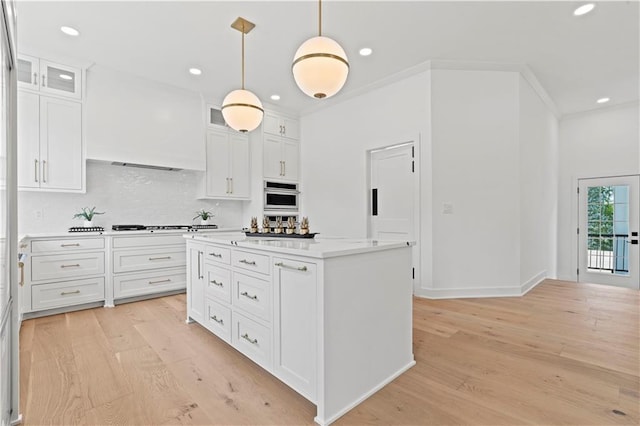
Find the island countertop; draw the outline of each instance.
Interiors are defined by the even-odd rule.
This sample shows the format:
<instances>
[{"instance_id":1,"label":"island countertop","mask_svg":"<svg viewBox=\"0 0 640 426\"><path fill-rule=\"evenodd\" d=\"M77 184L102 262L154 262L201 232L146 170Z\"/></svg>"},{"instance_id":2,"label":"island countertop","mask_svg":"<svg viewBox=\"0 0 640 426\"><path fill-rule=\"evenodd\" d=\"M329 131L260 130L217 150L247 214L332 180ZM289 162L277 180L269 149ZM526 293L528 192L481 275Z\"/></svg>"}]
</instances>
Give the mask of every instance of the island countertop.
<instances>
[{"instance_id":1,"label":"island countertop","mask_svg":"<svg viewBox=\"0 0 640 426\"><path fill-rule=\"evenodd\" d=\"M362 253L386 250L415 245L414 241L383 241L368 239L357 239L337 237L296 238L276 237L266 235L262 237L248 237L243 233L219 233L215 234L184 235L185 239L257 250L262 250L321 259Z\"/></svg>"}]
</instances>

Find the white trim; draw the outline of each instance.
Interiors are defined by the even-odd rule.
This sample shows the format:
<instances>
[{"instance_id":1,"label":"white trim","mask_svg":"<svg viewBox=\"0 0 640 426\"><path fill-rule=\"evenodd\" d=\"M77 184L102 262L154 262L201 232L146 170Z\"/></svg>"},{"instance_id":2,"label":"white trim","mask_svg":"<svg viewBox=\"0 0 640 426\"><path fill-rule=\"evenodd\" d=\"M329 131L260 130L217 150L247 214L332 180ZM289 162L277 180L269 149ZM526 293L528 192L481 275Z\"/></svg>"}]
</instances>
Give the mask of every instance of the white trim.
<instances>
[{"instance_id":1,"label":"white trim","mask_svg":"<svg viewBox=\"0 0 640 426\"><path fill-rule=\"evenodd\" d=\"M594 106L592 109L565 114L559 119L562 121L566 119L571 119L578 118L586 116L603 112L608 112L614 110L630 108L638 107L640 104L640 100L631 101L617 104L602 106Z\"/></svg>"},{"instance_id":2,"label":"white trim","mask_svg":"<svg viewBox=\"0 0 640 426\"><path fill-rule=\"evenodd\" d=\"M521 295L523 296L542 282L547 278L547 271L543 270L521 285Z\"/></svg>"},{"instance_id":3,"label":"white trim","mask_svg":"<svg viewBox=\"0 0 640 426\"><path fill-rule=\"evenodd\" d=\"M378 391L398 377L416 364L416 362L413 358L409 363L382 381L369 391L351 403L346 406L328 419L322 419L318 416L314 417L314 421L321 426L328 425L334 422L361 403Z\"/></svg>"},{"instance_id":4,"label":"white trim","mask_svg":"<svg viewBox=\"0 0 640 426\"><path fill-rule=\"evenodd\" d=\"M537 78L533 72L527 65L523 65L520 70L521 76L525 79L547 107L550 110L557 120L559 120L562 118L562 114L559 110L555 102L544 88Z\"/></svg>"},{"instance_id":5,"label":"white trim","mask_svg":"<svg viewBox=\"0 0 640 426\"><path fill-rule=\"evenodd\" d=\"M22 424L23 418L22 414L19 414L17 418L11 421L11 426L15 426L21 424Z\"/></svg>"}]
</instances>

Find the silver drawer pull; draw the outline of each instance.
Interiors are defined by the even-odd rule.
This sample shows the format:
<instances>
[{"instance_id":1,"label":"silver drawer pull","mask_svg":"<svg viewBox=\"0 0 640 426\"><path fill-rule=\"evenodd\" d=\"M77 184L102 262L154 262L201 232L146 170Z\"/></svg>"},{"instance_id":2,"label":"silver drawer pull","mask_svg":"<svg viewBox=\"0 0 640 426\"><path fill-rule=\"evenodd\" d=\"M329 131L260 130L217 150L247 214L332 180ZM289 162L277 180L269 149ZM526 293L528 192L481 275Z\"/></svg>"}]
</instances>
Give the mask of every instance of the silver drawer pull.
<instances>
[{"instance_id":1,"label":"silver drawer pull","mask_svg":"<svg viewBox=\"0 0 640 426\"><path fill-rule=\"evenodd\" d=\"M255 266L256 264L256 262L254 261L249 261L245 259L243 259L238 262L243 263L245 263L243 264Z\"/></svg>"},{"instance_id":2,"label":"silver drawer pull","mask_svg":"<svg viewBox=\"0 0 640 426\"><path fill-rule=\"evenodd\" d=\"M60 265L60 268L78 267L80 267L80 264L72 264L68 265Z\"/></svg>"},{"instance_id":3,"label":"silver drawer pull","mask_svg":"<svg viewBox=\"0 0 640 426\"><path fill-rule=\"evenodd\" d=\"M249 295L247 291L240 293L241 295L253 300L258 300L258 296L256 295Z\"/></svg>"},{"instance_id":4,"label":"silver drawer pull","mask_svg":"<svg viewBox=\"0 0 640 426\"><path fill-rule=\"evenodd\" d=\"M213 253L209 253L209 255L217 258L221 258L223 257L222 254L215 253L211 252Z\"/></svg>"},{"instance_id":5,"label":"silver drawer pull","mask_svg":"<svg viewBox=\"0 0 640 426\"><path fill-rule=\"evenodd\" d=\"M153 281L149 281L148 284L150 284L150 285L162 283L171 282L171 279L165 279L163 280Z\"/></svg>"},{"instance_id":6,"label":"silver drawer pull","mask_svg":"<svg viewBox=\"0 0 640 426\"><path fill-rule=\"evenodd\" d=\"M166 260L171 259L171 256L165 256L161 257L150 257L147 259L151 261L156 260Z\"/></svg>"},{"instance_id":7,"label":"silver drawer pull","mask_svg":"<svg viewBox=\"0 0 640 426\"><path fill-rule=\"evenodd\" d=\"M258 341L257 339L251 339L247 333L244 334L240 336L252 344L257 345Z\"/></svg>"},{"instance_id":8,"label":"silver drawer pull","mask_svg":"<svg viewBox=\"0 0 640 426\"><path fill-rule=\"evenodd\" d=\"M219 287L224 287L224 284L222 282L218 282L215 280L211 280L210 282L215 285Z\"/></svg>"},{"instance_id":9,"label":"silver drawer pull","mask_svg":"<svg viewBox=\"0 0 640 426\"><path fill-rule=\"evenodd\" d=\"M79 294L80 292L80 290L74 290L76 291L62 292L59 294L62 296L73 294Z\"/></svg>"},{"instance_id":10,"label":"silver drawer pull","mask_svg":"<svg viewBox=\"0 0 640 426\"><path fill-rule=\"evenodd\" d=\"M224 325L224 323L223 319L218 319L217 316L213 315L215 316L210 316L210 320L211 319L216 322L220 324L220 325Z\"/></svg>"},{"instance_id":11,"label":"silver drawer pull","mask_svg":"<svg viewBox=\"0 0 640 426\"><path fill-rule=\"evenodd\" d=\"M67 244L61 244L60 247L78 247L81 245L78 243L71 243Z\"/></svg>"},{"instance_id":12,"label":"silver drawer pull","mask_svg":"<svg viewBox=\"0 0 640 426\"><path fill-rule=\"evenodd\" d=\"M278 266L283 268L292 269L300 271L307 271L307 267L305 266L298 267L292 266L283 263L283 262L282 262L275 263L275 266Z\"/></svg>"}]
</instances>

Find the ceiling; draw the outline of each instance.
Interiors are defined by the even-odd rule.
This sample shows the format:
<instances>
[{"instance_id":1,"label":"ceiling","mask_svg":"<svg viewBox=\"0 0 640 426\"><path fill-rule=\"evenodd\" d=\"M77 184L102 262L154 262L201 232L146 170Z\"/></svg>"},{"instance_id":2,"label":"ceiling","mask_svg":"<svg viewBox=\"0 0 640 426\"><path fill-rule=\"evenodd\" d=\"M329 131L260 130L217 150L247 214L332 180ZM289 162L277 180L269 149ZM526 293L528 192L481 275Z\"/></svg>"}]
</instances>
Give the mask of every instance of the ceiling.
<instances>
[{"instance_id":1,"label":"ceiling","mask_svg":"<svg viewBox=\"0 0 640 426\"><path fill-rule=\"evenodd\" d=\"M638 100L640 50L639 5L637 1L602 2L588 15L574 17L572 12L581 2L537 1L530 2L324 1L323 6L323 33L341 43L350 60L350 74L343 90L336 97L360 90L384 78L429 60L450 60L527 64L563 114L598 108L596 98L610 97L609 106ZM240 87L241 35L229 26L240 15L255 23L257 27L246 36L246 86L264 101L298 112L313 110L323 101L306 97L296 86L291 73L291 62L298 45L317 34L318 4L314 1L197 1L121 1L43 2L17 1L18 50L27 53L35 51L87 61L205 94L211 103L220 104L226 93ZM59 32L62 25L75 26L82 34L74 38ZM373 48L373 55L361 58L357 51L364 46ZM195 77L187 72L190 67L202 68L203 74ZM272 94L279 94L282 100L275 102L269 99Z\"/></svg>"}]
</instances>

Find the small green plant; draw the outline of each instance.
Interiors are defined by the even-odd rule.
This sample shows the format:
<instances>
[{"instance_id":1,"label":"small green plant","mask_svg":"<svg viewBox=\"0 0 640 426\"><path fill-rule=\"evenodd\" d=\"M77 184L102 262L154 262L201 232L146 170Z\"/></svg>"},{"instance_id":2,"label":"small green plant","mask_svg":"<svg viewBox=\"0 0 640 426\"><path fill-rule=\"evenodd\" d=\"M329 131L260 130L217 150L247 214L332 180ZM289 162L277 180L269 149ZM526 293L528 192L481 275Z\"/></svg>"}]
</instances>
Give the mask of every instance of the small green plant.
<instances>
[{"instance_id":1,"label":"small green plant","mask_svg":"<svg viewBox=\"0 0 640 426\"><path fill-rule=\"evenodd\" d=\"M209 211L203 209L197 212L196 211L196 216L192 219L194 220L199 218L203 220L208 220L214 216L214 214Z\"/></svg>"},{"instance_id":2,"label":"small green plant","mask_svg":"<svg viewBox=\"0 0 640 426\"><path fill-rule=\"evenodd\" d=\"M92 221L93 217L96 215L100 215L106 213L104 212L97 212L95 211L96 207L95 206L89 209L88 207L83 207L81 212L79 213L74 214L73 218L75 219L77 218L81 218L87 221Z\"/></svg>"}]
</instances>

